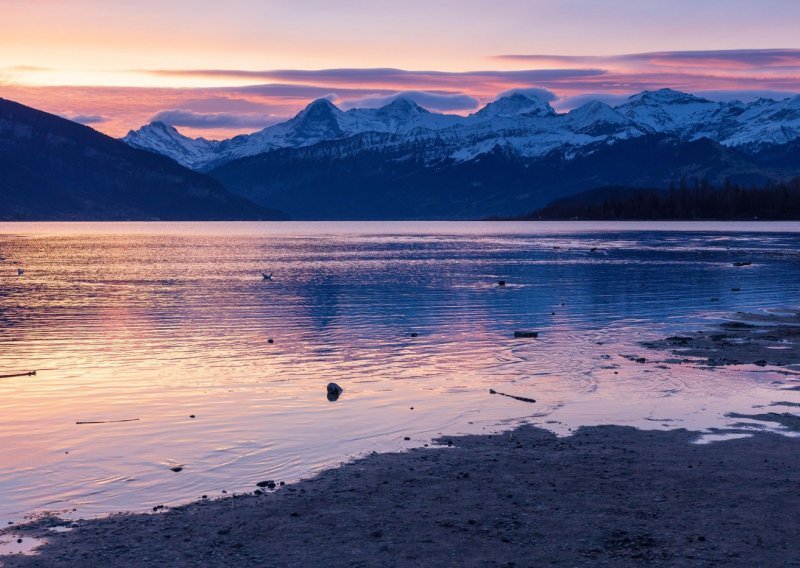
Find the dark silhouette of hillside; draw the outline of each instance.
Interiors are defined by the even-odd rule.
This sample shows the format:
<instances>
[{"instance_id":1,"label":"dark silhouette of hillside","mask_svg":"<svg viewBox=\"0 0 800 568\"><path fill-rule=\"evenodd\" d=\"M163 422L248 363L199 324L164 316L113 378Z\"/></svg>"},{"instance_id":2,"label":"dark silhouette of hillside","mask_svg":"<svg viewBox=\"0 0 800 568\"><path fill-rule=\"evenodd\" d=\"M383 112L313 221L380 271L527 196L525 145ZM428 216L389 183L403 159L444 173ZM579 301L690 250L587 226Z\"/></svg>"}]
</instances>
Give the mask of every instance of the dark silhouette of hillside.
<instances>
[{"instance_id":1,"label":"dark silhouette of hillside","mask_svg":"<svg viewBox=\"0 0 800 568\"><path fill-rule=\"evenodd\" d=\"M0 220L186 220L267 219L285 218L284 214L230 193L217 181L205 175L186 169L171 159L134 148L83 125L0 98Z\"/></svg>"},{"instance_id":2,"label":"dark silhouette of hillside","mask_svg":"<svg viewBox=\"0 0 800 568\"><path fill-rule=\"evenodd\" d=\"M743 186L726 181L722 186L714 186L704 180L694 180L691 184L684 181L665 189L618 187L603 187L556 200L541 208L521 217L526 219L627 220L800 220L800 177L788 182L758 186Z\"/></svg>"}]
</instances>

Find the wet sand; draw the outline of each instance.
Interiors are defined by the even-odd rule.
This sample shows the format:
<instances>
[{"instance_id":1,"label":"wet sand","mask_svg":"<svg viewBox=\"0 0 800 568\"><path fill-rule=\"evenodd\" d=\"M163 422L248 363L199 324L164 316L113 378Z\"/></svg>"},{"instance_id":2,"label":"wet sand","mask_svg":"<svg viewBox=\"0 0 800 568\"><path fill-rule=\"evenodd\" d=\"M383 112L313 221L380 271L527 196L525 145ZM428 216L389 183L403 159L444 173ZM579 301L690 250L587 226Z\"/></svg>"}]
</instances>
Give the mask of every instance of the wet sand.
<instances>
[{"instance_id":1,"label":"wet sand","mask_svg":"<svg viewBox=\"0 0 800 568\"><path fill-rule=\"evenodd\" d=\"M683 430L647 431L615 426L583 428L567 439L528 425L504 434L441 439L442 446L400 453L371 455L293 485L279 486L273 491L200 502L154 514L122 515L82 522L73 531L54 533L47 528L60 523L52 518L14 529L17 534L47 537L48 543L34 556L2 557L6 566L254 566L317 565L340 566L533 566L641 566L800 566L800 439L764 433L716 444L693 444L699 435Z\"/></svg>"},{"instance_id":2,"label":"wet sand","mask_svg":"<svg viewBox=\"0 0 800 568\"><path fill-rule=\"evenodd\" d=\"M673 336L654 342L645 342L644 346L654 349L671 351L676 356L698 360L710 366L753 364L762 367L767 365L787 367L800 365L800 312L788 312L767 314L737 313L730 320L710 328L690 333Z\"/></svg>"}]
</instances>

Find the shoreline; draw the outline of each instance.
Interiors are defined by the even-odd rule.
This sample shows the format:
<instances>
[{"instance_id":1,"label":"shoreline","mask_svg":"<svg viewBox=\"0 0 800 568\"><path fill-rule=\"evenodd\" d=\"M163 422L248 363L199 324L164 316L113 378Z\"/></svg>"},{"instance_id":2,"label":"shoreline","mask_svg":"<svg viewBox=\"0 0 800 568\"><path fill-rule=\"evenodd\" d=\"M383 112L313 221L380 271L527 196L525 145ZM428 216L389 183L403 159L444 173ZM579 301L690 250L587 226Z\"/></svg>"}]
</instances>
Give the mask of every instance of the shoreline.
<instances>
[{"instance_id":1,"label":"shoreline","mask_svg":"<svg viewBox=\"0 0 800 568\"><path fill-rule=\"evenodd\" d=\"M0 567L108 565L131 566L166 564L174 566L295 565L363 566L493 565L638 566L709 566L800 565L800 416L795 414L764 411L726 414L744 422L702 432L683 429L647 430L626 426L586 426L565 437L529 424L509 431L438 438L436 446L363 456L287 486L276 480L262 480L247 493L197 501L176 507L156 506L152 513L125 513L75 522L49 517L0 529L0 540L23 538L24 545L44 541L32 554L0 555ZM736 313L732 319L699 331L642 344L680 358L681 364L781 366L787 374L800 362L800 312L784 312L761 314ZM758 430L764 422L779 424L788 435ZM794 408L800 403L775 403Z\"/></svg>"},{"instance_id":2,"label":"shoreline","mask_svg":"<svg viewBox=\"0 0 800 568\"><path fill-rule=\"evenodd\" d=\"M668 352L681 358L680 363L702 363L710 367L734 365L754 365L758 367L774 366L781 367L787 372L791 372L791 367L800 375L800 311L788 310L772 313L752 313L738 312L725 322L690 333L668 337L657 341L642 342L643 347Z\"/></svg>"},{"instance_id":3,"label":"shoreline","mask_svg":"<svg viewBox=\"0 0 800 568\"><path fill-rule=\"evenodd\" d=\"M262 495L248 494L198 502L152 514L121 514L77 523L72 531L55 533L49 529L65 523L49 517L4 531L48 540L35 555L0 556L3 566L149 565L202 566L259 565L511 565L556 564L573 566L620 565L800 565L800 438L757 432L748 437L709 444L694 444L700 434L686 430L650 431L618 426L586 427L563 439L532 425L501 434L456 437L439 440L443 446L367 456L292 485L256 488Z\"/></svg>"}]
</instances>

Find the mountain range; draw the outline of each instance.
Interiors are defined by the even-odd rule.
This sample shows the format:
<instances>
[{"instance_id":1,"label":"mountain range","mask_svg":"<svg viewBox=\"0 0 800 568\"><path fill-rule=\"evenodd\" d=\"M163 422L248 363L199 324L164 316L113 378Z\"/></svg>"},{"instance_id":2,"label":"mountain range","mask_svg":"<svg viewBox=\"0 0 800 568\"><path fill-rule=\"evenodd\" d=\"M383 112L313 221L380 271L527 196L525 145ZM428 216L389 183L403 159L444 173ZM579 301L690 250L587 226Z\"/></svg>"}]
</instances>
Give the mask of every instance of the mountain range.
<instances>
[{"instance_id":1,"label":"mountain range","mask_svg":"<svg viewBox=\"0 0 800 568\"><path fill-rule=\"evenodd\" d=\"M253 133L221 141L188 138L164 123L156 122L130 132L122 139L131 146L168 156L185 166L213 176L234 193L265 206L278 207L298 219L470 218L491 215L512 215L532 210L564 195L606 185L662 187L683 177L705 177L719 183L725 178L748 184L777 181L800 175L800 96L778 101L763 98L749 103L712 101L669 89L635 94L616 108L595 100L565 113L557 113L544 98L524 92L511 92L467 117L429 112L407 98L397 98L385 107L341 110L325 98L316 100L290 120Z\"/></svg>"},{"instance_id":2,"label":"mountain range","mask_svg":"<svg viewBox=\"0 0 800 568\"><path fill-rule=\"evenodd\" d=\"M720 186L726 182L753 187L800 177L800 96L780 101L762 99L749 103L715 102L671 90L639 93L615 108L596 101L559 115L544 98L520 92L501 97L468 117L429 112L408 99L398 98L382 108L341 110L326 99L316 100L290 120L254 133L220 141L188 138L164 123L151 123L118 141L81 124L0 98L0 219L370 219L461 219L514 216L543 207L549 202L592 189L606 186L662 188L683 179L701 179Z\"/></svg>"},{"instance_id":3,"label":"mountain range","mask_svg":"<svg viewBox=\"0 0 800 568\"><path fill-rule=\"evenodd\" d=\"M4 99L0 99L0 219L9 220L189 220L278 219L287 218L283 213L257 205L226 190L220 182L206 175L187 169L171 159L132 147L83 125Z\"/></svg>"},{"instance_id":4,"label":"mountain range","mask_svg":"<svg viewBox=\"0 0 800 568\"><path fill-rule=\"evenodd\" d=\"M607 143L655 134L666 134L688 141L707 138L727 147L755 150L768 145L785 144L800 137L800 95L781 101L762 99L749 103L712 101L669 89L633 95L622 105L612 107L600 101L592 101L563 114L556 113L549 103L538 96L519 92L504 96L467 117L429 112L408 99L399 98L381 108L356 108L343 112L325 98L314 101L292 119L254 133L220 141L188 138L164 123L154 122L130 133L122 139L133 146L169 156L185 166L196 170L209 171L236 159L286 148L299 148L367 133L392 134L391 140L379 139L386 145L398 146L411 142L443 144L448 151L429 157L433 161L445 158L466 161L502 145L522 157L540 157L558 149L565 156L580 155L584 149L593 150L598 142Z\"/></svg>"}]
</instances>

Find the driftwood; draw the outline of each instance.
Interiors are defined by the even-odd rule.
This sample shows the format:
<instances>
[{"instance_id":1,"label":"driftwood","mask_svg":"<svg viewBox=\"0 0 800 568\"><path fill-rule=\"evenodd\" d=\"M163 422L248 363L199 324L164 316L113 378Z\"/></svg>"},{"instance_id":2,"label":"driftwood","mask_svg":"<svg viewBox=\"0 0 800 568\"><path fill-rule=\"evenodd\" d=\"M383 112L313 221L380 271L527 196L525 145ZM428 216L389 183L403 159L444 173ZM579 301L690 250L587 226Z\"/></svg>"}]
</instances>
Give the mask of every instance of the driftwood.
<instances>
[{"instance_id":1,"label":"driftwood","mask_svg":"<svg viewBox=\"0 0 800 568\"><path fill-rule=\"evenodd\" d=\"M489 389L490 394L496 394L508 397L517 400L524 402L530 403L534 403L537 401L534 399L517 396L504 393L496 391L493 389Z\"/></svg>"},{"instance_id":2,"label":"driftwood","mask_svg":"<svg viewBox=\"0 0 800 568\"><path fill-rule=\"evenodd\" d=\"M0 375L0 378L9 378L27 376L34 376L38 373L34 370L35 371L31 371L20 373L14 374Z\"/></svg>"}]
</instances>

